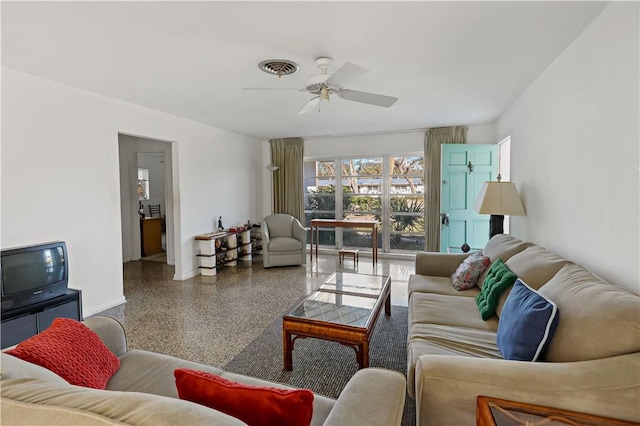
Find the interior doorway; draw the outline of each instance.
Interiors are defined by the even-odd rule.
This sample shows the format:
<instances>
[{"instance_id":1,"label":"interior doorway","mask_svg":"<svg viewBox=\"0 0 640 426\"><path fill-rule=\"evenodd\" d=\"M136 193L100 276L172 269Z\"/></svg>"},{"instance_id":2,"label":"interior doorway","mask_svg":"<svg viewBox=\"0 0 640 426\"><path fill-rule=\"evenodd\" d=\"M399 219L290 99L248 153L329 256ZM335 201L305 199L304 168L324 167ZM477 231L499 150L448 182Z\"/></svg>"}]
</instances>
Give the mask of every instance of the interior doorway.
<instances>
[{"instance_id":1,"label":"interior doorway","mask_svg":"<svg viewBox=\"0 0 640 426\"><path fill-rule=\"evenodd\" d=\"M163 151L153 153L137 153L137 189L141 239L141 259L146 260L167 263L166 247L166 212L165 157Z\"/></svg>"},{"instance_id":2,"label":"interior doorway","mask_svg":"<svg viewBox=\"0 0 640 426\"><path fill-rule=\"evenodd\" d=\"M172 143L132 135L118 134L120 173L120 190L123 263L142 259L159 261L175 266L176 253L175 248L174 206L173 191Z\"/></svg>"}]
</instances>

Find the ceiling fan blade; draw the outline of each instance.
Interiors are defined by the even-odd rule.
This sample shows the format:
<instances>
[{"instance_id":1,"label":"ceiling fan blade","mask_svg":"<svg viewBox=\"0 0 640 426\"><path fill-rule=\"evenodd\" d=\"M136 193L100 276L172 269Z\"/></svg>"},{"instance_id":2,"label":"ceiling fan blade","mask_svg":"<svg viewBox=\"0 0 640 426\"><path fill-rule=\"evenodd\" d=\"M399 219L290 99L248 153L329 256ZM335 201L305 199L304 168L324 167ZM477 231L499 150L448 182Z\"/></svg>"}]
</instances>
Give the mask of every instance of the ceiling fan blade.
<instances>
[{"instance_id":1,"label":"ceiling fan blade","mask_svg":"<svg viewBox=\"0 0 640 426\"><path fill-rule=\"evenodd\" d=\"M299 115L311 112L318 108L320 101L320 97L318 96L313 98L296 114Z\"/></svg>"},{"instance_id":2,"label":"ceiling fan blade","mask_svg":"<svg viewBox=\"0 0 640 426\"><path fill-rule=\"evenodd\" d=\"M370 71L366 69L350 62L346 62L343 66L336 70L326 82L327 85L331 87L343 87L347 84L359 78Z\"/></svg>"},{"instance_id":3,"label":"ceiling fan blade","mask_svg":"<svg viewBox=\"0 0 640 426\"><path fill-rule=\"evenodd\" d=\"M284 90L291 90L304 91L304 89L294 88L256 88L250 87L248 88L243 88L242 90Z\"/></svg>"},{"instance_id":4,"label":"ceiling fan blade","mask_svg":"<svg viewBox=\"0 0 640 426\"><path fill-rule=\"evenodd\" d=\"M398 99L397 97L393 97L382 95L346 89L341 91L338 95L342 98L347 100L369 104L384 107L391 107Z\"/></svg>"}]
</instances>

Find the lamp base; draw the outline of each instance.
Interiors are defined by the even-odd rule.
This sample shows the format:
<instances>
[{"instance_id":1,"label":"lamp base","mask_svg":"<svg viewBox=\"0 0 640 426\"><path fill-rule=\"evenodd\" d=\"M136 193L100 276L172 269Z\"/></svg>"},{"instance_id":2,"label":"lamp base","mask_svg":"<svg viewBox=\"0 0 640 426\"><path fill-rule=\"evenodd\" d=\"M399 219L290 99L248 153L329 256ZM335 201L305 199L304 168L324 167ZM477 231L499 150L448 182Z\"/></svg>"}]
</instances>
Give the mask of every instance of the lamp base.
<instances>
[{"instance_id":1,"label":"lamp base","mask_svg":"<svg viewBox=\"0 0 640 426\"><path fill-rule=\"evenodd\" d=\"M498 234L503 234L504 232L503 224L504 220L504 215L491 215L490 218L490 238Z\"/></svg>"}]
</instances>

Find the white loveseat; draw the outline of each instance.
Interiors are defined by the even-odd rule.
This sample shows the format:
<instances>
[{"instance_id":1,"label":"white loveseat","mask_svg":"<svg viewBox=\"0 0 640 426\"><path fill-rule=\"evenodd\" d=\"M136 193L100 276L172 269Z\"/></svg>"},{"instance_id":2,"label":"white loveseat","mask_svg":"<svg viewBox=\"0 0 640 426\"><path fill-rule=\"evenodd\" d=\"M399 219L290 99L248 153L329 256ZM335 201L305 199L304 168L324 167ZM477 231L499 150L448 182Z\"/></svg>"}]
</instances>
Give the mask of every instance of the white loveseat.
<instances>
[{"instance_id":1,"label":"white loveseat","mask_svg":"<svg viewBox=\"0 0 640 426\"><path fill-rule=\"evenodd\" d=\"M120 360L120 367L108 382L106 391L70 385L63 378L44 368L4 353L1 354L1 399L0 424L5 425L86 425L90 424L101 425L243 425L240 420L205 406L178 399L173 370L180 368L200 370L219 375L229 380L255 385L288 388L284 385L224 371L218 368L142 350L128 350L124 331L120 323L110 317L91 317L83 323L96 332L107 346ZM369 368L358 371L347 384L337 400L315 394L311 425L358 425L362 424L385 426L400 425L403 414L406 384L403 374L388 370Z\"/></svg>"}]
</instances>

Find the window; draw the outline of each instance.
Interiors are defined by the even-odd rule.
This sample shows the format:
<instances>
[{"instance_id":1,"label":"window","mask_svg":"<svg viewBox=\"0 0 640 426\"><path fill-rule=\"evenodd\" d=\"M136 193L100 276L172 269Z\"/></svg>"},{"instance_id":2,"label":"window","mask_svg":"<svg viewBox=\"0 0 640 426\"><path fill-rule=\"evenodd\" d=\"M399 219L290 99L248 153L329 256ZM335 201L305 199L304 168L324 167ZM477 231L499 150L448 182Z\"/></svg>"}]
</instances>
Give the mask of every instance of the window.
<instances>
[{"instance_id":1,"label":"window","mask_svg":"<svg viewBox=\"0 0 640 426\"><path fill-rule=\"evenodd\" d=\"M149 200L149 169L138 168L138 194L139 200Z\"/></svg>"},{"instance_id":2,"label":"window","mask_svg":"<svg viewBox=\"0 0 640 426\"><path fill-rule=\"evenodd\" d=\"M389 179L390 183L389 201L390 205L389 228L389 244L391 249L412 250L424 250L425 238L425 214L424 183L424 156L398 156L390 158L391 172Z\"/></svg>"},{"instance_id":3,"label":"window","mask_svg":"<svg viewBox=\"0 0 640 426\"><path fill-rule=\"evenodd\" d=\"M306 226L310 228L310 220L316 218L325 218L379 220L382 225L378 245L383 251L400 250L418 250L424 248L425 229L424 224L424 158L420 155L386 155L377 157L365 157L306 160L304 169L305 217ZM344 247L363 248L372 247L371 233L347 228L320 228L319 244L340 248Z\"/></svg>"},{"instance_id":4,"label":"window","mask_svg":"<svg viewBox=\"0 0 640 426\"><path fill-rule=\"evenodd\" d=\"M382 220L382 201L383 185L382 173L383 163L382 158L355 158L338 160L342 167L342 207L341 218L345 219ZM350 247L372 247L371 233L348 228L343 228L342 245Z\"/></svg>"},{"instance_id":5,"label":"window","mask_svg":"<svg viewBox=\"0 0 640 426\"><path fill-rule=\"evenodd\" d=\"M304 184L305 218L306 226L310 226L311 219L334 219L336 216L336 182L335 161L304 161ZM319 235L319 243L325 245L335 245L335 230L326 228L320 228Z\"/></svg>"}]
</instances>

